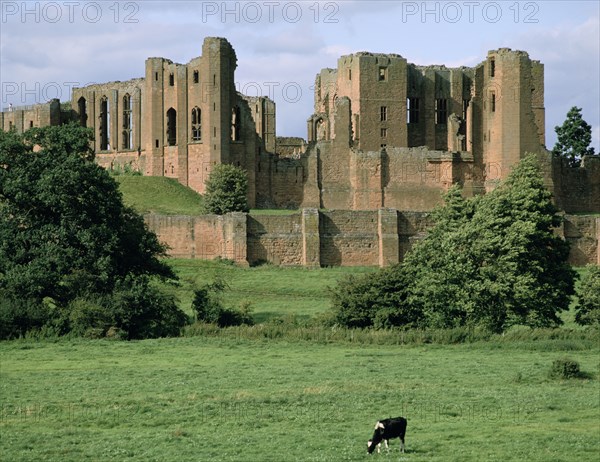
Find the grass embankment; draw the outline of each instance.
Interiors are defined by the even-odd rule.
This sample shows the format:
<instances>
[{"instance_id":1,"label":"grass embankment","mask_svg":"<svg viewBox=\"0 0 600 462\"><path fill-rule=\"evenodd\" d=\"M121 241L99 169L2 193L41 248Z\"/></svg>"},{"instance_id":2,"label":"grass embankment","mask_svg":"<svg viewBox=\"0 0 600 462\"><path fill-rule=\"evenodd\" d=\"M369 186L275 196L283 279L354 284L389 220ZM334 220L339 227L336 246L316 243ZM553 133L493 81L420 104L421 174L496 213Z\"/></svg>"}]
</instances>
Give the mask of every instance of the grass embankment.
<instances>
[{"instance_id":1,"label":"grass embankment","mask_svg":"<svg viewBox=\"0 0 600 462\"><path fill-rule=\"evenodd\" d=\"M124 202L142 214L153 213L169 215L182 215L197 216L202 214L203 197L195 191L179 183L176 179L163 177L155 177L127 174L114 175L115 180L119 183L119 188L123 195ZM276 209L250 209L250 215L287 215L298 213L298 210Z\"/></svg>"},{"instance_id":2,"label":"grass embankment","mask_svg":"<svg viewBox=\"0 0 600 462\"><path fill-rule=\"evenodd\" d=\"M225 281L229 287L224 294L224 305L237 308L245 301L250 302L253 310L255 321L260 323L277 318L294 316L304 320L318 315L328 310L330 305L327 288L335 285L339 278L351 273L374 271L374 268L356 268L342 267L311 270L304 268L285 268L268 265L251 268L244 268L217 261L181 259L168 259L180 278L180 286L169 290L174 291L180 302L180 307L190 314L194 289L213 281L218 277Z\"/></svg>"},{"instance_id":3,"label":"grass embankment","mask_svg":"<svg viewBox=\"0 0 600 462\"><path fill-rule=\"evenodd\" d=\"M132 207L142 214L153 213L169 215L200 215L202 206L202 196L191 189L182 185L175 179L163 177L152 177L132 175L119 175L114 177L119 184L119 188L123 195L125 204Z\"/></svg>"}]
</instances>

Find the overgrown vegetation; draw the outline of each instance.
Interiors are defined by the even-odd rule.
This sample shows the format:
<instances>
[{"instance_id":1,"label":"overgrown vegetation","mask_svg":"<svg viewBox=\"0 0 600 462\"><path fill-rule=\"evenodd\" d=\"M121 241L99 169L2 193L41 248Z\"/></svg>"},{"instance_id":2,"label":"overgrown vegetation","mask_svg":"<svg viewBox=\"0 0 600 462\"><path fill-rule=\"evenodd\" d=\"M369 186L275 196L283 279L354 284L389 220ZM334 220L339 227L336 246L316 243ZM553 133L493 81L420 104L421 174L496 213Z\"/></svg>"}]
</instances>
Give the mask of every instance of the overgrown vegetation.
<instances>
[{"instance_id":1,"label":"overgrown vegetation","mask_svg":"<svg viewBox=\"0 0 600 462\"><path fill-rule=\"evenodd\" d=\"M244 304L239 310L224 307L222 300L222 294L228 286L222 279L218 278L210 284L206 284L200 288L194 291L194 299L192 303L192 307L195 313L197 322L213 324L222 327L254 324L249 303Z\"/></svg>"},{"instance_id":2,"label":"overgrown vegetation","mask_svg":"<svg viewBox=\"0 0 600 462\"><path fill-rule=\"evenodd\" d=\"M580 364L576 361L570 358L563 358L554 360L548 374L550 378L555 379L568 379L577 378L581 376Z\"/></svg>"},{"instance_id":3,"label":"overgrown vegetation","mask_svg":"<svg viewBox=\"0 0 600 462\"><path fill-rule=\"evenodd\" d=\"M555 131L557 135L557 141L553 149L553 154L568 160L568 164L572 167L577 167L581 165L582 156L595 155L595 149L590 146L592 141L592 128L582 117L581 113L582 109L575 106L568 111L566 121L560 126L555 126Z\"/></svg>"},{"instance_id":4,"label":"overgrown vegetation","mask_svg":"<svg viewBox=\"0 0 600 462\"><path fill-rule=\"evenodd\" d=\"M205 184L206 190L204 197L204 212L210 214L216 214L221 215L232 212L246 212L249 210L247 200L248 179L245 171L238 167L228 164L219 164L214 166Z\"/></svg>"},{"instance_id":5,"label":"overgrown vegetation","mask_svg":"<svg viewBox=\"0 0 600 462\"><path fill-rule=\"evenodd\" d=\"M424 239L407 254L403 263L362 278L343 281L333 292L332 300L337 322L344 326L414 326L424 328L447 328L461 326L477 326L501 333L515 324L533 327L551 327L561 324L560 313L568 310L576 275L567 262L569 245L552 231L562 222L543 183L535 157L531 155L521 161L502 184L483 197L464 199L457 185L445 195L445 205L433 211L435 225Z\"/></svg>"},{"instance_id":6,"label":"overgrown vegetation","mask_svg":"<svg viewBox=\"0 0 600 462\"><path fill-rule=\"evenodd\" d=\"M154 233L148 230L141 216L132 209L123 205L118 186L108 172L94 163L90 143L92 131L74 124L57 127L33 128L21 135L14 132L0 132L0 250L0 313L2 338L20 336L32 330L40 330L62 334L73 332L84 333L89 329L105 332L112 327L124 331L128 339L177 334L185 318L174 302L151 285L154 278L175 281L176 276L164 259L165 249Z\"/></svg>"},{"instance_id":7,"label":"overgrown vegetation","mask_svg":"<svg viewBox=\"0 0 600 462\"><path fill-rule=\"evenodd\" d=\"M588 270L581 279L580 287L578 291L578 304L576 310L575 320L580 324L585 325L593 324L600 327L600 266L594 265L588 265Z\"/></svg>"}]
</instances>

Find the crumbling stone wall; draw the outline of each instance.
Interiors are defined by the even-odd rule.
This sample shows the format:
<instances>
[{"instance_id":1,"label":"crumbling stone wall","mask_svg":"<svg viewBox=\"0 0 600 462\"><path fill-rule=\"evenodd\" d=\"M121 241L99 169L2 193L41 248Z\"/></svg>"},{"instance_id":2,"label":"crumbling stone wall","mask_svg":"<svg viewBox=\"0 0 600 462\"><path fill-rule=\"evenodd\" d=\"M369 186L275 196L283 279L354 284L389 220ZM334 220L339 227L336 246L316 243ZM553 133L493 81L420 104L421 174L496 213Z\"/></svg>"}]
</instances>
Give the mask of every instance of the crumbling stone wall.
<instances>
[{"instance_id":1,"label":"crumbling stone wall","mask_svg":"<svg viewBox=\"0 0 600 462\"><path fill-rule=\"evenodd\" d=\"M600 213L600 156L588 156L584 158L580 167L569 167L566 161L561 159L554 159L551 172L552 176L552 185L557 204L557 206L568 213Z\"/></svg>"},{"instance_id":2,"label":"crumbling stone wall","mask_svg":"<svg viewBox=\"0 0 600 462\"><path fill-rule=\"evenodd\" d=\"M56 125L60 125L65 117L62 116L59 99L53 99L47 103L24 106L20 106L10 107L0 113L0 128L5 131L16 130L17 133L22 133L30 128Z\"/></svg>"},{"instance_id":3,"label":"crumbling stone wall","mask_svg":"<svg viewBox=\"0 0 600 462\"><path fill-rule=\"evenodd\" d=\"M429 212L401 212L394 209L383 208L372 211L353 211L347 210L319 211L315 209L307 209L287 215L260 215L237 213L221 216L211 215L195 217L177 216L145 215L145 222L169 247L169 255L180 258L214 259L218 257L230 259L244 265L270 262L278 265L315 267L326 266L387 266L399 262L418 240L422 239L433 224ZM571 264L581 266L589 263L600 264L600 216L566 215L564 226L556 231L571 244L571 251L569 260Z\"/></svg>"}]
</instances>

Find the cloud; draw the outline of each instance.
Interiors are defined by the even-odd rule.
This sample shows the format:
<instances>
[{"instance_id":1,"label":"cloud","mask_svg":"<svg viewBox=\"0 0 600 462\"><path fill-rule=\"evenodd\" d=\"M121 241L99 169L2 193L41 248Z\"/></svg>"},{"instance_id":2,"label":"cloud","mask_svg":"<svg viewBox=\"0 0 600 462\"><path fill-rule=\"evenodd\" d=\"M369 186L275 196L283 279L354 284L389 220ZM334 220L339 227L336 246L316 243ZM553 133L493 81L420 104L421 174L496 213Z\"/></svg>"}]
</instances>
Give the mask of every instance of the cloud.
<instances>
[{"instance_id":1,"label":"cloud","mask_svg":"<svg viewBox=\"0 0 600 462\"><path fill-rule=\"evenodd\" d=\"M591 125L596 128L593 143L597 152L600 145L597 128L600 124L600 59L600 21L598 17L592 17L579 24L565 23L549 28L540 28L522 35L517 41L526 44L532 59L539 59L545 67L546 142L549 149L554 146L556 139L554 127L562 124L569 109L574 106L583 108L584 119Z\"/></svg>"}]
</instances>

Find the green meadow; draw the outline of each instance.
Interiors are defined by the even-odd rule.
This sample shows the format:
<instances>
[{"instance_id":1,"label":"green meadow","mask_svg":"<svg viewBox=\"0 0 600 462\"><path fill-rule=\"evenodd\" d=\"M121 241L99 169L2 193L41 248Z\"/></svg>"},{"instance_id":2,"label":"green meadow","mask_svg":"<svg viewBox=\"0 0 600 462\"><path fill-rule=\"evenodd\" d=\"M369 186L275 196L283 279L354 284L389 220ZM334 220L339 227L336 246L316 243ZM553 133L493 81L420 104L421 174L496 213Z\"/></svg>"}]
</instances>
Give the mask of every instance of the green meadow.
<instances>
[{"instance_id":1,"label":"green meadow","mask_svg":"<svg viewBox=\"0 0 600 462\"><path fill-rule=\"evenodd\" d=\"M232 307L249 299L259 325L252 327L189 330L186 337L128 342L76 339L24 339L0 343L0 456L6 461L352 461L373 460L430 461L595 461L600 450L600 348L597 331L571 326L553 330L516 329L495 337L460 336L461 332L352 331L314 326L309 321L329 308L326 288L349 271L373 271L369 269L332 268L316 270L271 267L241 268L222 262L173 260L182 283L172 289L189 313L193 288L218 276L229 282L225 302ZM377 419L399 415L408 417L407 452L400 455L397 441L391 441L391 455L366 455L366 442ZM548 377L553 360L568 357L581 363L581 378L561 380Z\"/></svg>"},{"instance_id":2,"label":"green meadow","mask_svg":"<svg viewBox=\"0 0 600 462\"><path fill-rule=\"evenodd\" d=\"M182 337L128 342L105 340L28 338L0 343L0 461L74 461L234 461L245 462L330 461L554 461L597 461L600 453L600 333L574 325L572 311L564 314L565 326L559 329L533 330L516 327L505 334L490 336L464 331L355 331L323 327L311 321L329 310L328 288L346 274L373 271L373 268L280 268L267 265L245 269L222 261L170 260L181 281L164 287L176 296L181 307L190 315L194 289L220 278L228 284L222 300L227 307L238 307L250 303L257 325L219 330L209 326L189 328ZM197 214L202 201L169 179L118 176L127 203L144 213ZM400 454L398 440L390 441L391 454L366 455L366 444L378 419L400 415L407 417L406 453ZM554 360L569 357L581 365L580 377L566 380L548 377Z\"/></svg>"},{"instance_id":3,"label":"green meadow","mask_svg":"<svg viewBox=\"0 0 600 462\"><path fill-rule=\"evenodd\" d=\"M103 340L16 341L0 343L1 364L0 377L0 453L5 461L354 461L371 460L442 461L596 461L600 450L599 347L561 340L540 342L479 342L454 345L371 345L349 342L315 342L235 338L215 336L122 342ZM408 417L407 453L399 454L397 441L391 442L391 454L366 456L366 443L377 419L399 415ZM547 374L553 360L567 355L580 362L584 378L565 380L550 379Z\"/></svg>"}]
</instances>

